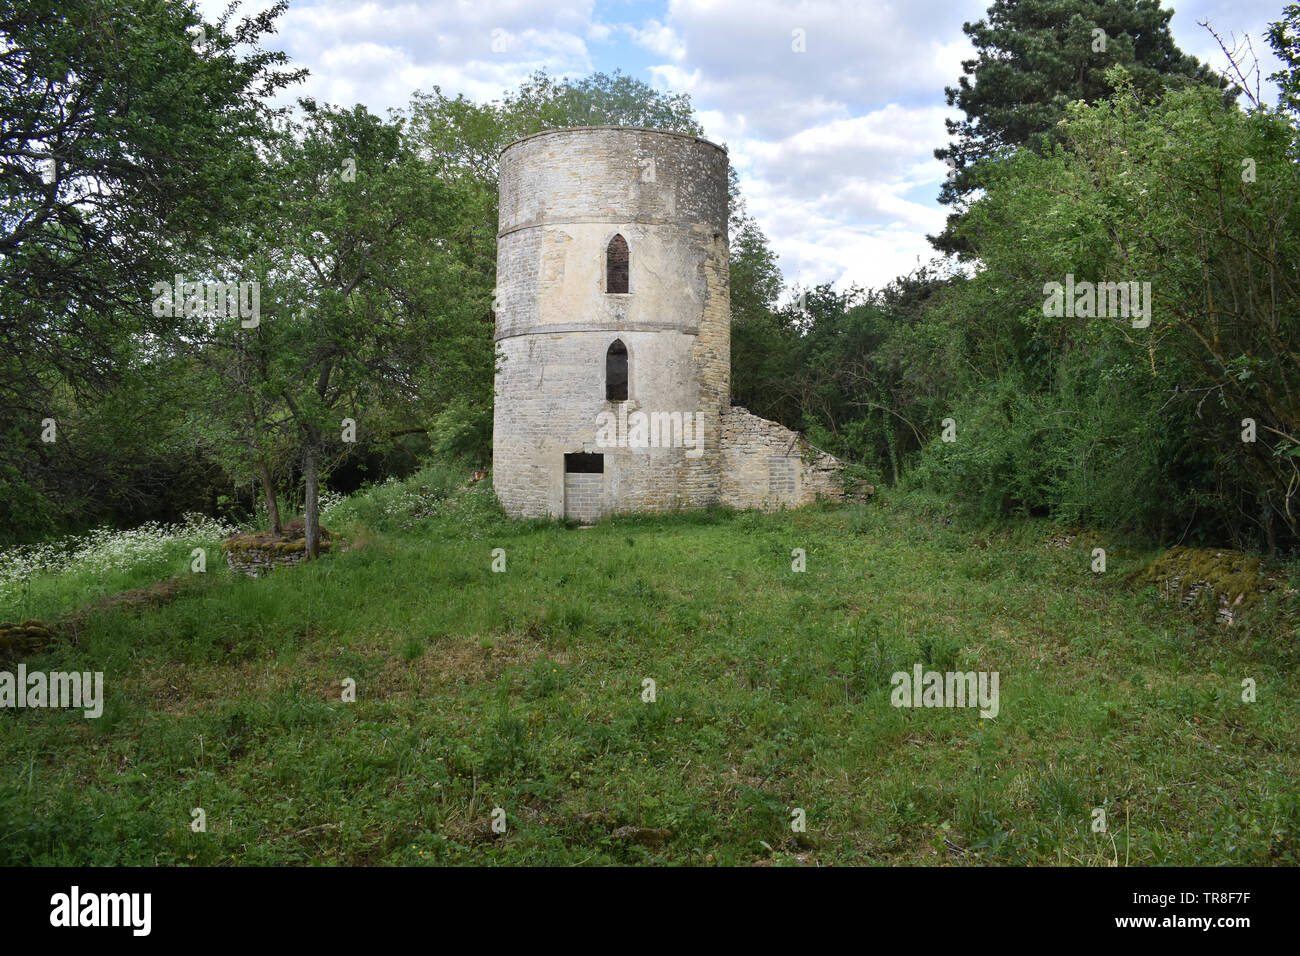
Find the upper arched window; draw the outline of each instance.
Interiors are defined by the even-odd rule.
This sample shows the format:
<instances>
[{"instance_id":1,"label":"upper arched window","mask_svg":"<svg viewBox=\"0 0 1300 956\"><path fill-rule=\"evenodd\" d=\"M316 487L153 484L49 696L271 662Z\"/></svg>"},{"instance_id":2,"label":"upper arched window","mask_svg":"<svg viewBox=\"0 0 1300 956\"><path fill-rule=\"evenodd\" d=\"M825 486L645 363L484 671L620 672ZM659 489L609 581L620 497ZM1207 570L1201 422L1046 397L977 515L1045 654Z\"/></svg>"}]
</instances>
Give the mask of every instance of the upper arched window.
<instances>
[{"instance_id":1,"label":"upper arched window","mask_svg":"<svg viewBox=\"0 0 1300 956\"><path fill-rule=\"evenodd\" d=\"M606 400L611 401L626 401L628 397L628 385L629 377L627 348L621 340L615 340L608 348L606 358Z\"/></svg>"},{"instance_id":2,"label":"upper arched window","mask_svg":"<svg viewBox=\"0 0 1300 956\"><path fill-rule=\"evenodd\" d=\"M606 267L607 293L627 293L629 289L629 252L627 243L621 235L617 234L610 240L606 250L607 260Z\"/></svg>"}]
</instances>

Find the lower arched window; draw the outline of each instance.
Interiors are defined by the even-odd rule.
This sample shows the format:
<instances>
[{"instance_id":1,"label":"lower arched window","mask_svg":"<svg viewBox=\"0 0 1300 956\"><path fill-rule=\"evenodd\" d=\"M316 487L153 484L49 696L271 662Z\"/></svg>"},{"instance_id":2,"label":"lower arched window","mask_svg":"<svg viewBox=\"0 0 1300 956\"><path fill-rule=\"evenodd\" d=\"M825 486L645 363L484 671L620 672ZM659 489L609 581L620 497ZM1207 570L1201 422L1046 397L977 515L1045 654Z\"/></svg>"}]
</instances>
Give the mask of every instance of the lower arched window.
<instances>
[{"instance_id":1,"label":"lower arched window","mask_svg":"<svg viewBox=\"0 0 1300 956\"><path fill-rule=\"evenodd\" d=\"M628 397L628 383L629 379L628 360L628 353L625 345L619 340L615 340L607 350L606 361L606 400L611 401L626 401Z\"/></svg>"}]
</instances>

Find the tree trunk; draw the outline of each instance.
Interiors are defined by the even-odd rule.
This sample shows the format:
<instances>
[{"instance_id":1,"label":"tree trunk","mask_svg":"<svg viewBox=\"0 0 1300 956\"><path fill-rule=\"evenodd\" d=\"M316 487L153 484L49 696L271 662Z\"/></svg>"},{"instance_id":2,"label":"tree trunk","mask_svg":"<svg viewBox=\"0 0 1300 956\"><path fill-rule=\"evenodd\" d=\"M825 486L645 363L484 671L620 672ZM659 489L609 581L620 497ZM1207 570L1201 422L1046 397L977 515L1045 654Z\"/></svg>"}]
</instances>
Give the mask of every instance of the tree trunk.
<instances>
[{"instance_id":1,"label":"tree trunk","mask_svg":"<svg viewBox=\"0 0 1300 956\"><path fill-rule=\"evenodd\" d=\"M304 479L304 510L305 558L316 559L319 535L318 466L315 443L309 443L304 453L303 463Z\"/></svg>"},{"instance_id":2,"label":"tree trunk","mask_svg":"<svg viewBox=\"0 0 1300 956\"><path fill-rule=\"evenodd\" d=\"M1262 496L1263 506L1263 523L1265 535L1265 540L1270 558L1277 559L1277 545L1274 524L1274 512L1268 492Z\"/></svg>"},{"instance_id":3,"label":"tree trunk","mask_svg":"<svg viewBox=\"0 0 1300 956\"><path fill-rule=\"evenodd\" d=\"M263 488L265 501L269 519L271 535L275 538L279 538L282 533L281 517L278 505L278 501L269 468L265 462L258 460L257 465L257 473Z\"/></svg>"},{"instance_id":4,"label":"tree trunk","mask_svg":"<svg viewBox=\"0 0 1300 956\"><path fill-rule=\"evenodd\" d=\"M893 484L896 488L900 482L898 452L893 430L888 418L888 411L882 407L882 421L889 452L893 475Z\"/></svg>"}]
</instances>

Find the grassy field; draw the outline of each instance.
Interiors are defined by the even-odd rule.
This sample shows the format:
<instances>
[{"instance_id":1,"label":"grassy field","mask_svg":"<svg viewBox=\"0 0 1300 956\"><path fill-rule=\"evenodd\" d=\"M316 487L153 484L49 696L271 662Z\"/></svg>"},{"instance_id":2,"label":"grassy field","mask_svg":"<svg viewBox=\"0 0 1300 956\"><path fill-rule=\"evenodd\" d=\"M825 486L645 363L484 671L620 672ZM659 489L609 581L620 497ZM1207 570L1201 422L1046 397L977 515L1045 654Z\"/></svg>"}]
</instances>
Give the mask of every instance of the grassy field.
<instances>
[{"instance_id":1,"label":"grassy field","mask_svg":"<svg viewBox=\"0 0 1300 956\"><path fill-rule=\"evenodd\" d=\"M592 529L503 519L484 485L457 492L462 475L433 469L341 504L327 518L352 546L312 564L255 580L232 577L215 551L196 587L162 608L94 614L76 647L60 639L28 669L104 671L107 702L98 721L71 710L0 711L0 864L980 864L1300 864L1300 685L1296 636L1274 612L1228 627L1197 619L1125 579L1153 557L1109 542L1106 574L1091 572L1091 544L1049 545L1054 529L1033 521L995 529L968 527L935 502L897 496L771 515L723 512L612 519ZM976 709L891 707L890 675L919 663L928 669L999 672L999 715L983 720ZM78 587L39 584L0 614L55 617L100 587L88 579ZM151 574L189 572L188 545ZM1242 679L1256 681L1257 701L1242 702ZM492 832L493 809L505 810L506 833ZM190 829L195 807L206 813L206 833ZM356 703L341 701L344 680L356 681ZM795 548L805 549L807 571L791 570ZM1093 832L1094 809L1106 810L1106 832ZM790 828L796 807L806 815L806 833ZM505 571L493 572L493 549L504 549ZM656 701L643 701L645 679L655 681Z\"/></svg>"}]
</instances>

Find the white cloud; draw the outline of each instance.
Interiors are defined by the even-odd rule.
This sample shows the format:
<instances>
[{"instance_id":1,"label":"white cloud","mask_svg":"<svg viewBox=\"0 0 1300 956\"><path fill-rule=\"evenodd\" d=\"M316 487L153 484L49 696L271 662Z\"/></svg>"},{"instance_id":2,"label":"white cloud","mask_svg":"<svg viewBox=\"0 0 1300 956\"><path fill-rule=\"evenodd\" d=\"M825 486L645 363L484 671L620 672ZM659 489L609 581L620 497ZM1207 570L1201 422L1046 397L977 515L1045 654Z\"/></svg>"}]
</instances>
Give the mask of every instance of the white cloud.
<instances>
[{"instance_id":1,"label":"white cloud","mask_svg":"<svg viewBox=\"0 0 1300 956\"><path fill-rule=\"evenodd\" d=\"M650 20L642 29L626 23L623 28L636 44L660 56L666 56L675 61L681 60L685 55L685 48L680 38L672 29L655 20Z\"/></svg>"},{"instance_id":2,"label":"white cloud","mask_svg":"<svg viewBox=\"0 0 1300 956\"><path fill-rule=\"evenodd\" d=\"M830 282L878 287L916 266L916 258L929 259L930 253L923 236L942 229L945 212L907 196L919 188L926 197L935 193L946 168L929 155L927 129L942 128L942 112L936 109L910 111L893 105L868 116L826 124L777 142L745 142L748 155L741 183L751 213L768 234L788 279L808 285Z\"/></svg>"},{"instance_id":3,"label":"white cloud","mask_svg":"<svg viewBox=\"0 0 1300 956\"><path fill-rule=\"evenodd\" d=\"M557 7L551 0L461 0L428 4L390 0L294 2L278 20L278 33L267 42L288 52L295 65L308 67L312 76L290 93L348 106L360 101L374 112L408 105L412 92L437 84L450 94L462 93L475 100L495 99L540 68L556 76L583 76L595 68L586 44L607 38L611 28L593 22L594 2L587 0ZM227 0L201 0L200 9L209 20L219 16ZM271 5L261 0L240 13L251 13Z\"/></svg>"},{"instance_id":4,"label":"white cloud","mask_svg":"<svg viewBox=\"0 0 1300 956\"><path fill-rule=\"evenodd\" d=\"M656 77L685 90L701 103L740 116L756 136L781 137L833 117L848 117L891 102L943 104L943 85L955 81L961 58L970 50L960 31L962 21L982 15L987 0L918 0L909 4L836 2L813 0L791 3L780 0L717 0L703 4L671 0L666 23L681 37L685 47L684 68L658 67ZM795 52L792 32L803 31L805 52Z\"/></svg>"}]
</instances>

